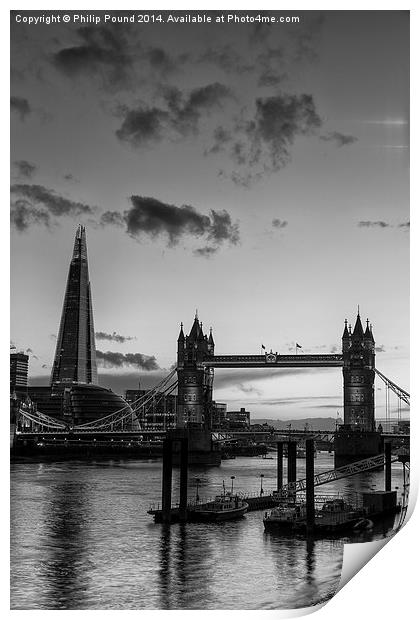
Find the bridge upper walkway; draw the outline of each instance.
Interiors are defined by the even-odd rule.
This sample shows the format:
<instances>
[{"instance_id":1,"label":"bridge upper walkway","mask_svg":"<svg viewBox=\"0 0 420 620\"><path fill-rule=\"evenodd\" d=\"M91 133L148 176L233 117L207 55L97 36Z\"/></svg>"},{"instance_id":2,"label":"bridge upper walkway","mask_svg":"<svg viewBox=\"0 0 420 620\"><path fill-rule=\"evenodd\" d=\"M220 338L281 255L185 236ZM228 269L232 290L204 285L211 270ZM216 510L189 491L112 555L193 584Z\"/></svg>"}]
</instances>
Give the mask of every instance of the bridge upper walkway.
<instances>
[{"instance_id":1,"label":"bridge upper walkway","mask_svg":"<svg viewBox=\"0 0 420 620\"><path fill-rule=\"evenodd\" d=\"M281 355L271 352L264 355L221 355L210 357L202 362L203 366L215 368L256 368L279 367L343 367L343 356L339 354L309 355L300 355L296 354L290 355Z\"/></svg>"}]
</instances>

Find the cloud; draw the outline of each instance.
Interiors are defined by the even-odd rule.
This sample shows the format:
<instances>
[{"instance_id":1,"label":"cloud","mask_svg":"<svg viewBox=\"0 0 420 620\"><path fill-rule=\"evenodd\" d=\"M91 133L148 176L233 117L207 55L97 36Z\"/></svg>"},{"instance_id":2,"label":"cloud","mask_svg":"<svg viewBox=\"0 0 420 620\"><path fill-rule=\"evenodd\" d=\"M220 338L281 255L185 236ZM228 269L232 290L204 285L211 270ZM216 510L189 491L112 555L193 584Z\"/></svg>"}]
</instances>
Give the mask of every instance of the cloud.
<instances>
[{"instance_id":1,"label":"cloud","mask_svg":"<svg viewBox=\"0 0 420 620\"><path fill-rule=\"evenodd\" d=\"M272 221L272 225L275 229L276 228L280 229L288 226L288 222L283 220L277 219L279 218L274 218Z\"/></svg>"},{"instance_id":2,"label":"cloud","mask_svg":"<svg viewBox=\"0 0 420 620\"><path fill-rule=\"evenodd\" d=\"M128 336L128 337L123 336L116 333L115 331L111 334L99 331L100 332L95 332L95 336L97 340L101 340L112 341L120 343L124 343L128 341L135 340L137 338Z\"/></svg>"},{"instance_id":3,"label":"cloud","mask_svg":"<svg viewBox=\"0 0 420 620\"><path fill-rule=\"evenodd\" d=\"M35 224L43 225L48 227L57 221L51 218L58 218L64 216L77 216L91 214L94 212L94 208L81 202L76 202L59 195L55 191L40 185L18 184L14 184L11 189L11 193L13 197L11 209L11 222L14 227L21 232L25 231L30 227Z\"/></svg>"},{"instance_id":4,"label":"cloud","mask_svg":"<svg viewBox=\"0 0 420 620\"><path fill-rule=\"evenodd\" d=\"M313 134L321 126L322 122L317 112L312 95L307 94L293 95L284 93L268 97L256 99L253 117L237 120L230 139L228 130L224 129L224 134L219 130L219 135L223 136L222 140L216 136L214 145L206 153L226 151L239 170L234 170L231 174L231 179L236 183L247 187L253 182L262 178L263 174L275 172L286 166L291 158L291 148L297 136Z\"/></svg>"},{"instance_id":5,"label":"cloud","mask_svg":"<svg viewBox=\"0 0 420 620\"><path fill-rule=\"evenodd\" d=\"M81 45L64 48L53 55L53 63L59 71L70 77L82 74L101 78L105 87L122 86L128 84L133 61L128 51L128 47L122 29L97 26L86 26L78 29L77 34L82 40Z\"/></svg>"},{"instance_id":6,"label":"cloud","mask_svg":"<svg viewBox=\"0 0 420 620\"><path fill-rule=\"evenodd\" d=\"M209 246L205 246L205 247L194 250L193 253L194 255L205 258L209 258L214 255L217 251L216 247Z\"/></svg>"},{"instance_id":7,"label":"cloud","mask_svg":"<svg viewBox=\"0 0 420 620\"><path fill-rule=\"evenodd\" d=\"M408 222L401 223L397 226L400 228L409 229L410 227L410 221L406 221Z\"/></svg>"},{"instance_id":8,"label":"cloud","mask_svg":"<svg viewBox=\"0 0 420 620\"><path fill-rule=\"evenodd\" d=\"M369 227L386 228L390 226L390 224L386 222L382 221L359 221L358 224L359 227L363 227L367 228Z\"/></svg>"},{"instance_id":9,"label":"cloud","mask_svg":"<svg viewBox=\"0 0 420 620\"><path fill-rule=\"evenodd\" d=\"M103 352L99 350L96 350L96 358L99 366L106 368L117 368L130 366L134 366L146 371L158 370L159 367L154 356L147 356L140 353L130 353L124 354L117 352L110 352L112 351Z\"/></svg>"},{"instance_id":10,"label":"cloud","mask_svg":"<svg viewBox=\"0 0 420 620\"><path fill-rule=\"evenodd\" d=\"M261 397L263 393L261 392L263 391L259 390L253 386L247 386L242 383L241 383L237 386L240 391L241 391L246 394L254 394L259 397Z\"/></svg>"},{"instance_id":11,"label":"cloud","mask_svg":"<svg viewBox=\"0 0 420 620\"><path fill-rule=\"evenodd\" d=\"M11 96L10 100L11 110L12 112L16 113L19 117L21 121L25 121L26 117L31 113L31 108L29 103L27 99L21 97Z\"/></svg>"},{"instance_id":12,"label":"cloud","mask_svg":"<svg viewBox=\"0 0 420 620\"><path fill-rule=\"evenodd\" d=\"M214 141L213 146L208 149L206 149L204 153L205 155L218 153L224 150L225 145L232 140L232 134L221 126L218 126L213 133L213 137Z\"/></svg>"},{"instance_id":13,"label":"cloud","mask_svg":"<svg viewBox=\"0 0 420 620\"><path fill-rule=\"evenodd\" d=\"M13 164L17 172L18 176L28 178L26 179L31 179L38 167L25 160L20 160L18 161L14 161Z\"/></svg>"},{"instance_id":14,"label":"cloud","mask_svg":"<svg viewBox=\"0 0 420 620\"><path fill-rule=\"evenodd\" d=\"M351 135L346 135L336 131L332 131L327 134L320 136L320 140L330 142L334 142L338 148L347 145L355 143L359 139Z\"/></svg>"},{"instance_id":15,"label":"cloud","mask_svg":"<svg viewBox=\"0 0 420 620\"><path fill-rule=\"evenodd\" d=\"M131 236L137 238L144 234L152 239L162 235L167 235L169 247L177 244L183 236L190 236L198 238L205 238L212 246L215 251L222 243L226 241L234 245L239 242L239 230L238 223L233 223L231 217L226 210L219 211L211 210L209 215L200 214L193 206L184 205L180 207L162 202L154 198L133 195L131 199L132 207L121 214L117 212L105 212L101 218L101 224L106 225L116 225L120 226L125 224L127 233ZM209 255L214 252L208 248L202 248L198 255Z\"/></svg>"},{"instance_id":16,"label":"cloud","mask_svg":"<svg viewBox=\"0 0 420 620\"><path fill-rule=\"evenodd\" d=\"M137 147L159 142L163 139L175 140L197 133L200 119L204 112L210 112L213 108L221 106L224 100L233 97L230 88L216 82L205 86L194 89L186 97L178 88L172 87L161 88L161 96L165 107L149 106L140 106L134 110L126 107L121 107L119 113L123 118L121 126L116 132L118 139Z\"/></svg>"},{"instance_id":17,"label":"cloud","mask_svg":"<svg viewBox=\"0 0 420 620\"><path fill-rule=\"evenodd\" d=\"M250 72L254 70L254 65L250 64L228 45L217 48L210 48L205 51L199 59L199 62L214 64L227 73L241 74Z\"/></svg>"},{"instance_id":18,"label":"cloud","mask_svg":"<svg viewBox=\"0 0 420 620\"><path fill-rule=\"evenodd\" d=\"M384 346L385 345L379 345L375 347L375 352L385 352L386 350Z\"/></svg>"},{"instance_id":19,"label":"cloud","mask_svg":"<svg viewBox=\"0 0 420 620\"><path fill-rule=\"evenodd\" d=\"M291 376L334 372L336 369L319 367L320 368L276 368L246 369L233 369L229 370L219 369L215 369L214 385L216 390L224 388L237 387L241 384L254 383L260 381L264 381L273 379L277 380Z\"/></svg>"},{"instance_id":20,"label":"cloud","mask_svg":"<svg viewBox=\"0 0 420 620\"><path fill-rule=\"evenodd\" d=\"M258 86L263 87L269 87L278 86L279 84L287 79L287 74L283 73L280 74L268 68L266 68L261 74L258 81Z\"/></svg>"}]
</instances>

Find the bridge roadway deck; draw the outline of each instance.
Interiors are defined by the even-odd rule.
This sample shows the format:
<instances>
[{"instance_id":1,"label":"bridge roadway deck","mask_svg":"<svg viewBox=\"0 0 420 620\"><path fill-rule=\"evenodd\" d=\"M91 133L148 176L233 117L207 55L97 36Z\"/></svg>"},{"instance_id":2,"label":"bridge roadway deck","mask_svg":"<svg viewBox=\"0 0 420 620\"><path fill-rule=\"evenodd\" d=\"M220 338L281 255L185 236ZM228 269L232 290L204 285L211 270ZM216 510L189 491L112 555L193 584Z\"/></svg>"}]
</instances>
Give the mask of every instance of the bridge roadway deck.
<instances>
[{"instance_id":1,"label":"bridge roadway deck","mask_svg":"<svg viewBox=\"0 0 420 620\"><path fill-rule=\"evenodd\" d=\"M48 430L30 431L17 431L15 436L25 438L32 438L41 436L56 437L84 437L86 438L98 436L108 436L126 438L138 438L144 436L150 436L163 437L167 432L160 429L145 429L137 431L115 431L93 430L75 431L62 430L46 431ZM223 437L219 441L241 438L254 438L264 440L274 441L278 439L283 441L289 438L305 437L307 438L323 436L334 436L336 431L321 431L287 430L285 431L275 431L271 433L268 431L231 431L219 432ZM410 434L384 433L380 437L391 438L410 438Z\"/></svg>"},{"instance_id":2,"label":"bridge roadway deck","mask_svg":"<svg viewBox=\"0 0 420 620\"><path fill-rule=\"evenodd\" d=\"M343 367L343 356L339 354L311 355L300 355L296 354L290 355L281 355L271 352L264 355L219 355L208 358L202 362L203 366L215 368L245 368L290 367Z\"/></svg>"}]
</instances>

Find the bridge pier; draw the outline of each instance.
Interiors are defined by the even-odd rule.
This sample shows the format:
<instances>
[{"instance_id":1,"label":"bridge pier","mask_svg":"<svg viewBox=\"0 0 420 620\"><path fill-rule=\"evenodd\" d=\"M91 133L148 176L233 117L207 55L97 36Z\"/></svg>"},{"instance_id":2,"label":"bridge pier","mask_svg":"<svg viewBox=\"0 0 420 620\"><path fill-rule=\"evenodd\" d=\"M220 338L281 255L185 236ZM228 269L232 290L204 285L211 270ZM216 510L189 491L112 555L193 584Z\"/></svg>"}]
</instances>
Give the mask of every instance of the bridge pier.
<instances>
[{"instance_id":1,"label":"bridge pier","mask_svg":"<svg viewBox=\"0 0 420 620\"><path fill-rule=\"evenodd\" d=\"M277 491L279 492L283 485L283 442L278 440L277 445Z\"/></svg>"}]
</instances>

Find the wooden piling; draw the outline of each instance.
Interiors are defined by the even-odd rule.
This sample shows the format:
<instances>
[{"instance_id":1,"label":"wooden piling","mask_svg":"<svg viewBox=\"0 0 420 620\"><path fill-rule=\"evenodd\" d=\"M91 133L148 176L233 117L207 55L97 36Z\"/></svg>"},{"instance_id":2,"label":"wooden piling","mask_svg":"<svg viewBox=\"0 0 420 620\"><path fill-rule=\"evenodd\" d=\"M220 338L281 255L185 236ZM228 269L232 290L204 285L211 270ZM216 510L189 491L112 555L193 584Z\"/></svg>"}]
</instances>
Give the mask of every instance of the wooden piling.
<instances>
[{"instance_id":1,"label":"wooden piling","mask_svg":"<svg viewBox=\"0 0 420 620\"><path fill-rule=\"evenodd\" d=\"M288 441L288 457L287 478L288 484L293 483L291 482L296 482L296 464L297 444L293 441ZM293 492L289 495L295 499L297 493Z\"/></svg>"},{"instance_id":2,"label":"wooden piling","mask_svg":"<svg viewBox=\"0 0 420 620\"><path fill-rule=\"evenodd\" d=\"M179 518L181 522L187 521L187 505L188 483L188 437L180 439L180 491L179 514Z\"/></svg>"},{"instance_id":3,"label":"wooden piling","mask_svg":"<svg viewBox=\"0 0 420 620\"><path fill-rule=\"evenodd\" d=\"M385 491L391 491L391 483L392 485L391 476L391 450L392 446L390 442L386 442L384 446L385 450Z\"/></svg>"},{"instance_id":4,"label":"wooden piling","mask_svg":"<svg viewBox=\"0 0 420 620\"><path fill-rule=\"evenodd\" d=\"M172 487L172 440L166 436L163 442L163 459L162 482L162 517L163 523L171 523L171 509Z\"/></svg>"},{"instance_id":5,"label":"wooden piling","mask_svg":"<svg viewBox=\"0 0 420 620\"><path fill-rule=\"evenodd\" d=\"M278 440L277 445L277 491L280 491L283 485L283 442Z\"/></svg>"},{"instance_id":6,"label":"wooden piling","mask_svg":"<svg viewBox=\"0 0 420 620\"><path fill-rule=\"evenodd\" d=\"M306 442L306 522L307 534L308 536L313 533L315 525L315 505L314 482L314 457L315 453L314 446L314 439L307 439Z\"/></svg>"}]
</instances>

